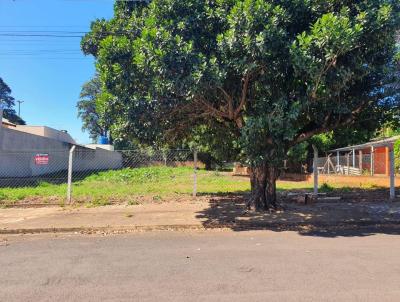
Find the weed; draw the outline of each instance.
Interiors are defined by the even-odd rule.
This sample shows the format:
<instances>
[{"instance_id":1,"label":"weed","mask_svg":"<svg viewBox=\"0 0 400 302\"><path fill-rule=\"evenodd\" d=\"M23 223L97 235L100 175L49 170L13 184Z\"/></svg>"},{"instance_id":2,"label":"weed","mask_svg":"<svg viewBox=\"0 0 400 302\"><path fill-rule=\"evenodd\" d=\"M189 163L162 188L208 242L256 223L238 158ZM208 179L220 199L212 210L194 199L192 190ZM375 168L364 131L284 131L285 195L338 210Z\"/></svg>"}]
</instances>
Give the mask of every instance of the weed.
<instances>
[{"instance_id":1,"label":"weed","mask_svg":"<svg viewBox=\"0 0 400 302\"><path fill-rule=\"evenodd\" d=\"M341 188L340 191L344 193L348 193L352 191L352 187L351 189L349 186L345 186Z\"/></svg>"},{"instance_id":2,"label":"weed","mask_svg":"<svg viewBox=\"0 0 400 302\"><path fill-rule=\"evenodd\" d=\"M328 184L326 183L324 183L320 186L319 191L322 193L328 193L334 191L334 188Z\"/></svg>"},{"instance_id":3,"label":"weed","mask_svg":"<svg viewBox=\"0 0 400 302\"><path fill-rule=\"evenodd\" d=\"M2 200L6 200L7 199L7 195L0 191L0 202Z\"/></svg>"},{"instance_id":4,"label":"weed","mask_svg":"<svg viewBox=\"0 0 400 302\"><path fill-rule=\"evenodd\" d=\"M129 200L127 203L128 206L139 205L140 204L138 200Z\"/></svg>"},{"instance_id":5,"label":"weed","mask_svg":"<svg viewBox=\"0 0 400 302\"><path fill-rule=\"evenodd\" d=\"M152 197L153 201L162 201L163 199L160 195L156 195Z\"/></svg>"},{"instance_id":6,"label":"weed","mask_svg":"<svg viewBox=\"0 0 400 302\"><path fill-rule=\"evenodd\" d=\"M37 187L44 188L52 186L52 184L48 182L44 181L39 181Z\"/></svg>"},{"instance_id":7,"label":"weed","mask_svg":"<svg viewBox=\"0 0 400 302\"><path fill-rule=\"evenodd\" d=\"M98 207L102 206L111 205L112 203L108 200L101 198L97 198L95 199L89 203L86 204L86 207L90 208L93 207Z\"/></svg>"}]
</instances>

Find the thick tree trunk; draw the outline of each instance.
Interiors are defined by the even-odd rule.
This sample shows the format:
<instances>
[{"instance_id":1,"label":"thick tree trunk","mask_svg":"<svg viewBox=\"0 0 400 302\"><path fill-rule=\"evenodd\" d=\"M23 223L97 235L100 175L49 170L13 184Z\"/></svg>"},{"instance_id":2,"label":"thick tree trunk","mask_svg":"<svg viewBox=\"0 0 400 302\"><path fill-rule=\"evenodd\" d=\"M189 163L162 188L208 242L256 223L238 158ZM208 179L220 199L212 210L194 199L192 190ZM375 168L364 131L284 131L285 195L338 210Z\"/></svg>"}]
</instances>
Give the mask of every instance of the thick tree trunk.
<instances>
[{"instance_id":1,"label":"thick tree trunk","mask_svg":"<svg viewBox=\"0 0 400 302\"><path fill-rule=\"evenodd\" d=\"M266 185L266 167L265 163L264 163L257 166L251 167L250 170L251 194L251 195L247 203L247 208L249 209L253 208L256 210L263 210L267 209L266 194L265 195Z\"/></svg>"},{"instance_id":2,"label":"thick tree trunk","mask_svg":"<svg viewBox=\"0 0 400 302\"><path fill-rule=\"evenodd\" d=\"M269 166L264 163L263 164L250 168L251 195L247 203L247 208L250 209L252 208L256 210L266 210L272 208L277 209L276 185L276 181L279 175L279 169L273 166Z\"/></svg>"},{"instance_id":3,"label":"thick tree trunk","mask_svg":"<svg viewBox=\"0 0 400 302\"><path fill-rule=\"evenodd\" d=\"M266 169L266 201L268 208L270 208L277 209L278 205L277 206L276 185L276 181L279 176L279 169L273 166L267 166Z\"/></svg>"}]
</instances>

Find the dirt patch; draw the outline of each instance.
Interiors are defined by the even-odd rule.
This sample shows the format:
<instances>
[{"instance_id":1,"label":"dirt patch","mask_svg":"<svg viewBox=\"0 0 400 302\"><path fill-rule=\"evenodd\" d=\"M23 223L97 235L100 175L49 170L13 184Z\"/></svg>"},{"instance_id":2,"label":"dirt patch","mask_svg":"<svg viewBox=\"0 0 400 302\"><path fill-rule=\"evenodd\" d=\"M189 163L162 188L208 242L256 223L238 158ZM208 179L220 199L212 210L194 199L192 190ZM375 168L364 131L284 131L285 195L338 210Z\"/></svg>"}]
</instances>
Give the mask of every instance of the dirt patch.
<instances>
[{"instance_id":1,"label":"dirt patch","mask_svg":"<svg viewBox=\"0 0 400 302\"><path fill-rule=\"evenodd\" d=\"M360 225L366 225L377 222L384 223L391 223L400 221L400 203L388 203L371 200L367 202L354 201L352 202L343 200L332 202L322 202L318 201L313 204L306 205L280 199L283 206L283 211L263 212L245 211L245 201L243 196L218 196L210 199L210 206L206 209L198 213L196 217L202 220L205 227L221 225L237 230L246 229L246 226L251 229L258 228L263 229L274 225L278 225L283 229L293 226L322 225L347 225L351 224Z\"/></svg>"}]
</instances>

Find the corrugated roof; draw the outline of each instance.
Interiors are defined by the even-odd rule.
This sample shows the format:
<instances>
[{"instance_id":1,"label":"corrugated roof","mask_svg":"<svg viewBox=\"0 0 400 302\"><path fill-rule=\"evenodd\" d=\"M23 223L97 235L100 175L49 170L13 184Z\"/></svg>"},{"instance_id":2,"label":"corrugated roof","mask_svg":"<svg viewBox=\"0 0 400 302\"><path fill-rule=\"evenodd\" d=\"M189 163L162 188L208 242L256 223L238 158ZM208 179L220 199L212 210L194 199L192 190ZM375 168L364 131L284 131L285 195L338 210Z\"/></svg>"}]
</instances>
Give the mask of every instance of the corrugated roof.
<instances>
[{"instance_id":1,"label":"corrugated roof","mask_svg":"<svg viewBox=\"0 0 400 302\"><path fill-rule=\"evenodd\" d=\"M392 146L396 141L400 139L400 135L396 136L394 136L389 138L385 138L385 139L371 141L363 144L356 145L345 147L340 148L328 151L331 152L352 151L353 149L358 150L360 150L371 147Z\"/></svg>"}]
</instances>

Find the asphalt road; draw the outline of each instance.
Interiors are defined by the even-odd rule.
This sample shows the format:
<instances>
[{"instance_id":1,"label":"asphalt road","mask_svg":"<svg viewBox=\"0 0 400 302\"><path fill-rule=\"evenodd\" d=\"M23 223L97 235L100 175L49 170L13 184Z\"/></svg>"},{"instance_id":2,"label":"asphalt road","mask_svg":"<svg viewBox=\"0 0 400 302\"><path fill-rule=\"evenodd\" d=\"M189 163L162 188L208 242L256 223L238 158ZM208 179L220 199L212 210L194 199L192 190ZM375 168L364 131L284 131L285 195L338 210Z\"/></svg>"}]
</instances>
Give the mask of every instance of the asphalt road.
<instances>
[{"instance_id":1,"label":"asphalt road","mask_svg":"<svg viewBox=\"0 0 400 302\"><path fill-rule=\"evenodd\" d=\"M379 233L347 234L343 236L317 234L306 236L293 232L283 232L277 233L265 231L243 232L210 231L206 232L163 232L105 236L90 235L86 236L35 236L9 237L7 241L0 239L0 301L207 301L400 301L400 235Z\"/></svg>"}]
</instances>

